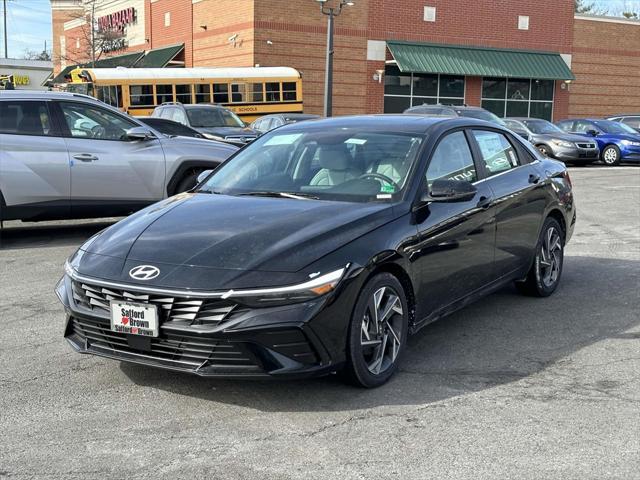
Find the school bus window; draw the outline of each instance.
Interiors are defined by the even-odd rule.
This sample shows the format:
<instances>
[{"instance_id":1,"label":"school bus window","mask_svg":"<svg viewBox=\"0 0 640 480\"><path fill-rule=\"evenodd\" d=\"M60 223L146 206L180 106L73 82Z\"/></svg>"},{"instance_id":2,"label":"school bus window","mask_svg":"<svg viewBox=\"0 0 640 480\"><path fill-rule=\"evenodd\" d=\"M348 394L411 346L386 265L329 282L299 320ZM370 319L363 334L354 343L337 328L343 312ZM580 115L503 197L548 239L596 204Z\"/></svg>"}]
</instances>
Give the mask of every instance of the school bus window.
<instances>
[{"instance_id":1,"label":"school bus window","mask_svg":"<svg viewBox=\"0 0 640 480\"><path fill-rule=\"evenodd\" d=\"M254 83L250 85L252 96L251 101L256 102L263 102L264 100L263 87L264 87L263 83Z\"/></svg>"},{"instance_id":2,"label":"school bus window","mask_svg":"<svg viewBox=\"0 0 640 480\"><path fill-rule=\"evenodd\" d=\"M192 104L191 89L191 85L186 85L175 85L176 97L176 101L185 104Z\"/></svg>"},{"instance_id":3,"label":"school bus window","mask_svg":"<svg viewBox=\"0 0 640 480\"><path fill-rule=\"evenodd\" d=\"M281 101L280 96L280 82L269 82L265 84L266 86L266 102L277 102Z\"/></svg>"},{"instance_id":4,"label":"school bus window","mask_svg":"<svg viewBox=\"0 0 640 480\"><path fill-rule=\"evenodd\" d=\"M282 87L283 101L294 101L297 99L296 94L296 82L283 82Z\"/></svg>"},{"instance_id":5,"label":"school bus window","mask_svg":"<svg viewBox=\"0 0 640 480\"><path fill-rule=\"evenodd\" d=\"M195 89L195 103L211 103L210 84L198 84L194 85Z\"/></svg>"},{"instance_id":6,"label":"school bus window","mask_svg":"<svg viewBox=\"0 0 640 480\"><path fill-rule=\"evenodd\" d=\"M214 103L228 103L229 101L228 84L214 84L213 89Z\"/></svg>"},{"instance_id":7,"label":"school bus window","mask_svg":"<svg viewBox=\"0 0 640 480\"><path fill-rule=\"evenodd\" d=\"M133 106L150 106L154 105L153 96L153 85L131 85L129 89L130 89L130 104Z\"/></svg>"},{"instance_id":8,"label":"school bus window","mask_svg":"<svg viewBox=\"0 0 640 480\"><path fill-rule=\"evenodd\" d=\"M233 103L241 103L246 101L246 84L231 84L232 100Z\"/></svg>"},{"instance_id":9,"label":"school bus window","mask_svg":"<svg viewBox=\"0 0 640 480\"><path fill-rule=\"evenodd\" d=\"M169 102L173 102L173 85L156 85L156 95L157 105L161 105L162 103Z\"/></svg>"},{"instance_id":10,"label":"school bus window","mask_svg":"<svg viewBox=\"0 0 640 480\"><path fill-rule=\"evenodd\" d=\"M110 86L96 86L96 98L112 106L117 107L122 107L122 95L121 86Z\"/></svg>"}]
</instances>

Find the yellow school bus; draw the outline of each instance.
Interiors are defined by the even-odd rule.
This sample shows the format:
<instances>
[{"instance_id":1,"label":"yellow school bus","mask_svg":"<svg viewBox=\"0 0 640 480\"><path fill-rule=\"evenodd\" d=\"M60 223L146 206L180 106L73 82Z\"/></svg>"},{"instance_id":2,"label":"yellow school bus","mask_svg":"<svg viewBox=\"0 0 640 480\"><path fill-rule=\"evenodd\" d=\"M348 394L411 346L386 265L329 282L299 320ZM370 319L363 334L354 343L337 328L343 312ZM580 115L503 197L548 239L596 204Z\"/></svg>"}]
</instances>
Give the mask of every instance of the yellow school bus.
<instances>
[{"instance_id":1,"label":"yellow school bus","mask_svg":"<svg viewBox=\"0 0 640 480\"><path fill-rule=\"evenodd\" d=\"M287 67L190 68L85 68L79 67L70 72L70 80L66 87L67 91L91 95L134 116L149 116L155 107L167 102L179 102L184 104L213 103L228 107L248 122L261 116L273 113L299 113L303 111L302 87L301 76L297 70Z\"/></svg>"}]
</instances>

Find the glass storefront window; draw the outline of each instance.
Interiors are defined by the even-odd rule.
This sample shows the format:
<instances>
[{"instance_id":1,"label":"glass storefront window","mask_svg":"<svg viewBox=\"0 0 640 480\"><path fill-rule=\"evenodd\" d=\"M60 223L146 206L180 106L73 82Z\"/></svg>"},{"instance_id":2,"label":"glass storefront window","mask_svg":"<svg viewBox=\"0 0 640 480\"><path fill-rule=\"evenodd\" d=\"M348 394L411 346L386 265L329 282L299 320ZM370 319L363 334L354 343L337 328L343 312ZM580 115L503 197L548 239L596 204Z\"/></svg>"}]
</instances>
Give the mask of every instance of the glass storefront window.
<instances>
[{"instance_id":1,"label":"glass storefront window","mask_svg":"<svg viewBox=\"0 0 640 480\"><path fill-rule=\"evenodd\" d=\"M465 76L440 75L436 74L408 73L401 73L396 65L387 65L385 70L384 89L384 113L401 113L411 106L417 106L425 104L439 104L464 105Z\"/></svg>"},{"instance_id":2,"label":"glass storefront window","mask_svg":"<svg viewBox=\"0 0 640 480\"><path fill-rule=\"evenodd\" d=\"M501 117L528 117L545 119L550 121L552 117L555 81L551 80L526 79L484 78L482 86L482 107Z\"/></svg>"}]
</instances>

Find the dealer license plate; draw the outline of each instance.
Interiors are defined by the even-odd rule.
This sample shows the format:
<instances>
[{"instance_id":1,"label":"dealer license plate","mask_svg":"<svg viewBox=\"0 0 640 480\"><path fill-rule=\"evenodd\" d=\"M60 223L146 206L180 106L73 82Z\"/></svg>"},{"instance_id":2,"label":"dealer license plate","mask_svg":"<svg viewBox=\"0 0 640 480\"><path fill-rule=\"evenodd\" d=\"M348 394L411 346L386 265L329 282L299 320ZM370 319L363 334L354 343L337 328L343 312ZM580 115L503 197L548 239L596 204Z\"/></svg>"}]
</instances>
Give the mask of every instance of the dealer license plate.
<instances>
[{"instance_id":1,"label":"dealer license plate","mask_svg":"<svg viewBox=\"0 0 640 480\"><path fill-rule=\"evenodd\" d=\"M128 334L156 337L158 336L158 318L156 305L148 304L143 304L127 302L110 301L111 313L111 330L116 332Z\"/></svg>"}]
</instances>

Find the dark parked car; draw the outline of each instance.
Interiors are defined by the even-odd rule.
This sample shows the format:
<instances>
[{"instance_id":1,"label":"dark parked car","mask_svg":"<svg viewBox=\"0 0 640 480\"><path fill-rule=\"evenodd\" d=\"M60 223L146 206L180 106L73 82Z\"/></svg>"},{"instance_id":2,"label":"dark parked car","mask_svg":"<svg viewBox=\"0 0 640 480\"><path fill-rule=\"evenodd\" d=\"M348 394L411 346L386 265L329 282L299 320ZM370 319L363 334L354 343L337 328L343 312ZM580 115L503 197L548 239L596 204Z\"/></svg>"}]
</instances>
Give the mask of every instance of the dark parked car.
<instances>
[{"instance_id":1,"label":"dark parked car","mask_svg":"<svg viewBox=\"0 0 640 480\"><path fill-rule=\"evenodd\" d=\"M632 128L636 131L640 133L640 114L629 114L617 115L609 117L608 116L608 120L620 122Z\"/></svg>"},{"instance_id":2,"label":"dark parked car","mask_svg":"<svg viewBox=\"0 0 640 480\"><path fill-rule=\"evenodd\" d=\"M155 108L151 116L172 120L192 128L199 132L206 138L242 146L254 140L258 135L256 131L246 126L244 122L231 110L218 105L202 104L183 104L175 102L169 102Z\"/></svg>"},{"instance_id":3,"label":"dark parked car","mask_svg":"<svg viewBox=\"0 0 640 480\"><path fill-rule=\"evenodd\" d=\"M313 120L321 118L319 115L307 114L274 114L261 117L253 122L249 127L261 134L263 134L273 129L281 126L308 120Z\"/></svg>"},{"instance_id":4,"label":"dark parked car","mask_svg":"<svg viewBox=\"0 0 640 480\"><path fill-rule=\"evenodd\" d=\"M591 140L595 140L601 152L600 156L602 161L608 166L618 165L621 161L640 162L640 134L625 124L608 120L598 119L571 119L562 121L555 124L564 131L570 133L578 134Z\"/></svg>"},{"instance_id":5,"label":"dark parked car","mask_svg":"<svg viewBox=\"0 0 640 480\"><path fill-rule=\"evenodd\" d=\"M590 140L578 135L566 133L550 122L542 119L517 117L503 119L508 128L529 141L544 155L560 160L566 163L576 163L587 164L598 160L600 153L595 140Z\"/></svg>"},{"instance_id":6,"label":"dark parked car","mask_svg":"<svg viewBox=\"0 0 640 480\"><path fill-rule=\"evenodd\" d=\"M505 128L466 118L442 119L403 115L336 117L286 126L266 134L236 153L190 193L178 195L139 212L92 237L69 258L56 291L66 310L65 337L77 351L202 375L296 377L322 375L342 369L358 386L373 387L384 383L393 374L411 332L515 280L522 292L543 297L553 293L561 279L564 246L573 233L576 215L570 180L564 164L541 156L537 150Z\"/></svg>"},{"instance_id":7,"label":"dark parked car","mask_svg":"<svg viewBox=\"0 0 640 480\"><path fill-rule=\"evenodd\" d=\"M141 122L153 128L163 134L169 136L182 136L196 138L206 138L200 133L192 128L172 120L156 117L135 117Z\"/></svg>"},{"instance_id":8,"label":"dark parked car","mask_svg":"<svg viewBox=\"0 0 640 480\"><path fill-rule=\"evenodd\" d=\"M505 125L503 120L491 112L480 107L467 106L441 105L440 104L434 105L425 104L411 107L402 113L408 114L417 114L426 116L443 117L454 117L458 116L478 119L494 123L501 126Z\"/></svg>"}]
</instances>

